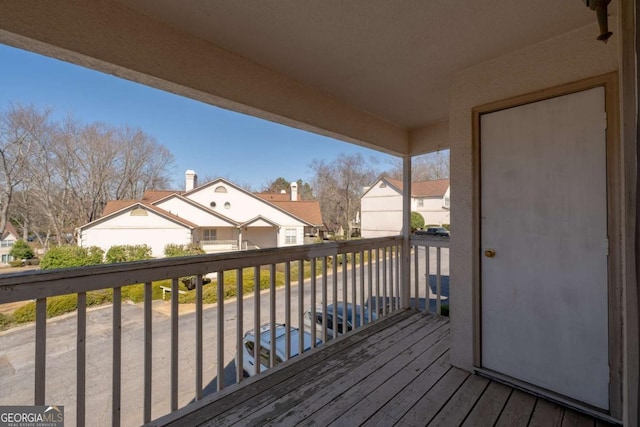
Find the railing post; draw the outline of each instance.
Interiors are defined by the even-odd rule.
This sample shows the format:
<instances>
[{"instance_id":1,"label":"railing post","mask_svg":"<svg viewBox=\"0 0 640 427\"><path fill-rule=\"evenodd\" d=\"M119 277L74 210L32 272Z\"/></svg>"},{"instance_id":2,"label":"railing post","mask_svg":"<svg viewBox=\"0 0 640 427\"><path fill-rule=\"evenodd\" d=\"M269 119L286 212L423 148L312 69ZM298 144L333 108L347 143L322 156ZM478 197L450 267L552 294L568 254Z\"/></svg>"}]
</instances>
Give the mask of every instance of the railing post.
<instances>
[{"instance_id":1,"label":"railing post","mask_svg":"<svg viewBox=\"0 0 640 427\"><path fill-rule=\"evenodd\" d=\"M403 309L409 308L410 304L410 264L411 266L410 249L411 221L411 156L405 155L403 158L403 220L402 237L403 237L400 256L401 256L400 275L400 307Z\"/></svg>"}]
</instances>

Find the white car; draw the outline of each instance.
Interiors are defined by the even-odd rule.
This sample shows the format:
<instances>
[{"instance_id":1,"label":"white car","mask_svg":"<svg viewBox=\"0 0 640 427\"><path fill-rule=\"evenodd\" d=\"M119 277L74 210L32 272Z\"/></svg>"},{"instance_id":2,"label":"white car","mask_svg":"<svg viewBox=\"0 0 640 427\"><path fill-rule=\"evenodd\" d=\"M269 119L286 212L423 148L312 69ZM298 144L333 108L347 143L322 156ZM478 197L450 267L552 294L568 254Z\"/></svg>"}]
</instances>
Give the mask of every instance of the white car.
<instances>
[{"instance_id":1,"label":"white car","mask_svg":"<svg viewBox=\"0 0 640 427\"><path fill-rule=\"evenodd\" d=\"M334 303L327 305L327 335L329 339L334 338L333 323L334 312L337 312L337 335L339 336L345 333L344 328L344 303L338 301L335 305L338 310L334 310ZM316 325L316 336L322 336L323 321L322 304L317 304L314 315L310 310L304 313L304 318L305 332L310 331L314 320ZM361 306L347 303L346 308L347 332L360 327ZM364 307L364 324L369 323L369 311L367 307ZM371 312L371 321L378 319L376 313Z\"/></svg>"},{"instance_id":2,"label":"white car","mask_svg":"<svg viewBox=\"0 0 640 427\"><path fill-rule=\"evenodd\" d=\"M243 377L249 377L256 374L254 351L256 340L254 330L245 333L241 350L243 354ZM260 372L267 370L270 364L271 340L271 329L270 324L266 324L260 327ZM275 357L274 366L285 361L285 354L286 326L283 324L275 324L275 348L276 352ZM297 356L299 347L300 332L298 328L290 327L290 353L289 358ZM310 333L306 332L303 335L304 351L310 350L312 341ZM323 342L318 338L315 345L319 345ZM236 364L238 364L238 355L236 354Z\"/></svg>"}]
</instances>

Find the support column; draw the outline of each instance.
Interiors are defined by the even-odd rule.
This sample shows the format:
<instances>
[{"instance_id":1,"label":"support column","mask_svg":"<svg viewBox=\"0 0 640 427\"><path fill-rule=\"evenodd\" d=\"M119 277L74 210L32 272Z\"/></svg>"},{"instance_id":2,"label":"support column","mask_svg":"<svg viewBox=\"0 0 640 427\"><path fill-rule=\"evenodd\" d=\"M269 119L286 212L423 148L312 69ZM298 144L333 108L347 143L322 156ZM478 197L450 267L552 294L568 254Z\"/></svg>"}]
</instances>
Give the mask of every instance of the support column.
<instances>
[{"instance_id":1,"label":"support column","mask_svg":"<svg viewBox=\"0 0 640 427\"><path fill-rule=\"evenodd\" d=\"M411 222L411 156L406 154L403 158L403 221L402 234L403 238L401 252L401 283L400 300L401 308L410 308L410 265L411 261L410 250Z\"/></svg>"}]
</instances>

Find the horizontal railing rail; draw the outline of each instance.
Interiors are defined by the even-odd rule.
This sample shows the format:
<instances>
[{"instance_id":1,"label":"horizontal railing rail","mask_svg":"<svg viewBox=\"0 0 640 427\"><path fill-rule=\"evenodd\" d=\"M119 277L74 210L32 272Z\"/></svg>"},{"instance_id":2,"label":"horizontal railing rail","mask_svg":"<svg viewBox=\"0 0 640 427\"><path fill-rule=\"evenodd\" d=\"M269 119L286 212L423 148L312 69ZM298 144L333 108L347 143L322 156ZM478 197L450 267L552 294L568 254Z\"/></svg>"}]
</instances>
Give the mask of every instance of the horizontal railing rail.
<instances>
[{"instance_id":1,"label":"horizontal railing rail","mask_svg":"<svg viewBox=\"0 0 640 427\"><path fill-rule=\"evenodd\" d=\"M154 418L176 410L185 403L185 393L198 401L211 390L222 390L231 375L238 383L248 374L257 373L334 337L401 309L402 277L402 237L390 237L184 257L37 272L0 275L0 304L36 299L36 314L34 356L34 402L4 402L0 399L0 404L46 404L47 367L56 356L47 351L47 298L77 293L75 377L76 385L75 400L66 403L75 410L77 425L85 425L86 413L95 413L95 408L87 411L88 354L92 344L86 300L92 291L113 290L110 337L110 354L111 391L100 404L109 404L113 425L147 422ZM430 283L419 275L425 247L439 250L449 242L418 237L411 240L415 290L411 301L416 305ZM125 371L124 360L130 347L138 344L123 338L123 329L140 327L140 352L134 352L140 365L141 392L132 396L122 394L131 388L131 371ZM123 287L143 283L143 298L140 321L131 323L123 309ZM171 293L171 300L159 304L169 304L167 329L154 315L153 282L169 279L171 284L162 290ZM186 295L179 287L181 277L195 277L194 312L187 318L181 318L179 299ZM186 353L192 360L194 387L185 386L183 364ZM261 354L261 345L254 345L245 352L247 335L251 330L267 343ZM168 371L169 385L166 389L151 386L158 376L157 369ZM139 396L142 416L121 409ZM167 346L155 344L161 333L170 334ZM217 304L205 306L205 299L215 295ZM245 358L253 362L252 372L247 372ZM228 293L235 294L235 301L224 300ZM285 328L282 337L276 335L278 328ZM245 286L245 280L253 280L253 286ZM429 309L429 291L425 309ZM188 334L190 343L183 343ZM431 260L427 254L427 269Z\"/></svg>"}]
</instances>

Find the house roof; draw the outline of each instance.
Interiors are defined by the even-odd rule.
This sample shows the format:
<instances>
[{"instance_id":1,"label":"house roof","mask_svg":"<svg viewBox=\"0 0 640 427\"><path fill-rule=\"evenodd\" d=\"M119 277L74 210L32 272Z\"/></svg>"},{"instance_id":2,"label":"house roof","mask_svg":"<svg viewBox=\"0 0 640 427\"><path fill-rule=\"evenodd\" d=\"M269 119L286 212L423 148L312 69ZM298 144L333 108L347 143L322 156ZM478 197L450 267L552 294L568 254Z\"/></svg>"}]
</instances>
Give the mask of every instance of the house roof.
<instances>
[{"instance_id":1,"label":"house roof","mask_svg":"<svg viewBox=\"0 0 640 427\"><path fill-rule=\"evenodd\" d=\"M450 179L439 179L441 180L418 181L412 182L411 189L411 197L443 197L450 185ZM400 180L394 179L387 177L382 177L378 182L381 180L385 180L390 184L395 187L401 192L403 191L403 182Z\"/></svg>"},{"instance_id":2,"label":"house roof","mask_svg":"<svg viewBox=\"0 0 640 427\"><path fill-rule=\"evenodd\" d=\"M132 205L133 204L139 202L136 200L112 200L108 201L103 210L100 218L107 216L122 209Z\"/></svg>"},{"instance_id":3,"label":"house roof","mask_svg":"<svg viewBox=\"0 0 640 427\"><path fill-rule=\"evenodd\" d=\"M276 223L261 215L258 216L253 218L240 225L243 227L249 226L252 224L262 221L267 223L270 224L275 227L279 227L279 224Z\"/></svg>"},{"instance_id":4,"label":"house roof","mask_svg":"<svg viewBox=\"0 0 640 427\"><path fill-rule=\"evenodd\" d=\"M19 238L19 234L18 233L12 224L8 221L7 222L5 228L5 230L1 237L2 240L5 240L10 234L14 236L17 240Z\"/></svg>"},{"instance_id":5,"label":"house roof","mask_svg":"<svg viewBox=\"0 0 640 427\"><path fill-rule=\"evenodd\" d=\"M159 200L167 197L174 194L178 194L179 195L184 193L183 191L169 190L147 190L143 195L142 200L149 203L153 203Z\"/></svg>"},{"instance_id":6,"label":"house roof","mask_svg":"<svg viewBox=\"0 0 640 427\"><path fill-rule=\"evenodd\" d=\"M223 178L218 178L185 193L183 194L188 195L200 191L208 187L219 184L221 182L243 192L249 196L258 199L295 218L311 225L323 225L321 215L319 204L315 208L313 204L307 204L307 206L296 206L300 203L313 202L318 203L314 201L282 201L270 200L264 197L260 197L266 193L253 193L244 189L233 183ZM311 222L310 219L314 221L321 221L319 222ZM316 208L318 212L313 212ZM301 214L305 216L300 216Z\"/></svg>"},{"instance_id":7,"label":"house roof","mask_svg":"<svg viewBox=\"0 0 640 427\"><path fill-rule=\"evenodd\" d=\"M290 194L262 193L251 193L222 178L220 178L195 188L189 192L166 190L149 190L145 192L141 201L133 200L116 200L107 202L101 217L97 221L138 203L156 212L190 227L199 227L194 224L155 205L157 203L168 199L172 197L176 197L185 202L237 226L240 223L190 199L184 196L221 182L234 187L250 196L255 197L268 204L312 226L322 226L323 222L319 202L315 201L290 201ZM83 228L93 222L80 227Z\"/></svg>"},{"instance_id":8,"label":"house roof","mask_svg":"<svg viewBox=\"0 0 640 427\"><path fill-rule=\"evenodd\" d=\"M106 206L101 217L80 227L81 229L92 226L109 218L114 217L127 211L137 206L147 209L174 222L192 229L198 227L198 225L158 207L146 202L141 201L123 200L116 201L109 201Z\"/></svg>"},{"instance_id":9,"label":"house roof","mask_svg":"<svg viewBox=\"0 0 640 427\"><path fill-rule=\"evenodd\" d=\"M277 193L263 192L258 193L253 193L257 196L261 198L270 202L275 202L273 201L282 202L291 201L291 197L290 193ZM300 194L298 193L297 200L300 200Z\"/></svg>"},{"instance_id":10,"label":"house roof","mask_svg":"<svg viewBox=\"0 0 640 427\"><path fill-rule=\"evenodd\" d=\"M319 201L288 201L271 201L272 204L315 226L322 226L323 224Z\"/></svg>"}]
</instances>

